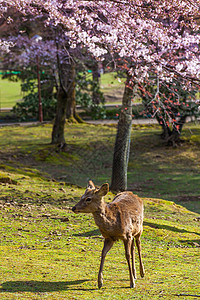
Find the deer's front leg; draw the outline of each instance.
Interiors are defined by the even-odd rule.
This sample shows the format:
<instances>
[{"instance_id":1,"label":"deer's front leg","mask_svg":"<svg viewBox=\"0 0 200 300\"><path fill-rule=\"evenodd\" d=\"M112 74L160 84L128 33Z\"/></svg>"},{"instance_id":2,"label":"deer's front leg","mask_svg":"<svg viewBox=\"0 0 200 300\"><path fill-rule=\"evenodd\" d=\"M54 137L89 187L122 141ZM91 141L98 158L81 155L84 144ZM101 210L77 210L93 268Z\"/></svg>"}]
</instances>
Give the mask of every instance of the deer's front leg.
<instances>
[{"instance_id":1,"label":"deer's front leg","mask_svg":"<svg viewBox=\"0 0 200 300\"><path fill-rule=\"evenodd\" d=\"M129 270L130 280L130 287L133 288L135 287L135 282L132 269L131 262L131 251L132 239L130 238L126 239L128 240L124 240L125 251L125 255L127 260Z\"/></svg>"},{"instance_id":2,"label":"deer's front leg","mask_svg":"<svg viewBox=\"0 0 200 300\"><path fill-rule=\"evenodd\" d=\"M111 249L114 243L113 241L109 239L105 239L104 244L103 251L102 249L101 261L98 277L98 288L100 289L102 287L103 283L103 273L102 275L104 263L107 252Z\"/></svg>"}]
</instances>

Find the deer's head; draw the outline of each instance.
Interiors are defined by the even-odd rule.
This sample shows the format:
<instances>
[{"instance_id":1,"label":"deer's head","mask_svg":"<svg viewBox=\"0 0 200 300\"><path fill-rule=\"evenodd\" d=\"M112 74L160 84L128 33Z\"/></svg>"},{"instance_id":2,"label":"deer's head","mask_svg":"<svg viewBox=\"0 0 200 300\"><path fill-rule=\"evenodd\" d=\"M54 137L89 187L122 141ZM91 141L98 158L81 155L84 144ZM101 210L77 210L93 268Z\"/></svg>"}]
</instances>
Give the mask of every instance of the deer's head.
<instances>
[{"instance_id":1,"label":"deer's head","mask_svg":"<svg viewBox=\"0 0 200 300\"><path fill-rule=\"evenodd\" d=\"M104 196L108 193L109 189L109 185L107 183L103 184L100 188L96 188L93 182L90 180L88 183L88 185L86 190L80 201L72 208L72 211L76 213L91 213L95 212L98 208L102 200L103 196Z\"/></svg>"}]
</instances>

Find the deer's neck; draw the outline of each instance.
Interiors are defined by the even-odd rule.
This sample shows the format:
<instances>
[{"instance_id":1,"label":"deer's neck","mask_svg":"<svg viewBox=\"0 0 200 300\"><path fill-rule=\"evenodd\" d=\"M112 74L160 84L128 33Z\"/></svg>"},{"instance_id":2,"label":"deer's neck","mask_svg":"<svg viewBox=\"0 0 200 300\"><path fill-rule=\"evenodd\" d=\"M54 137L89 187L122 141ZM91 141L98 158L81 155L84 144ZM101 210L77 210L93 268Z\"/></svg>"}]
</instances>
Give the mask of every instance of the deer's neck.
<instances>
[{"instance_id":1,"label":"deer's neck","mask_svg":"<svg viewBox=\"0 0 200 300\"><path fill-rule=\"evenodd\" d=\"M115 223L116 219L116 218L113 214L113 213L110 209L108 205L102 200L98 208L93 214L94 219L96 224L102 232L103 231L104 231L111 226L111 224Z\"/></svg>"}]
</instances>

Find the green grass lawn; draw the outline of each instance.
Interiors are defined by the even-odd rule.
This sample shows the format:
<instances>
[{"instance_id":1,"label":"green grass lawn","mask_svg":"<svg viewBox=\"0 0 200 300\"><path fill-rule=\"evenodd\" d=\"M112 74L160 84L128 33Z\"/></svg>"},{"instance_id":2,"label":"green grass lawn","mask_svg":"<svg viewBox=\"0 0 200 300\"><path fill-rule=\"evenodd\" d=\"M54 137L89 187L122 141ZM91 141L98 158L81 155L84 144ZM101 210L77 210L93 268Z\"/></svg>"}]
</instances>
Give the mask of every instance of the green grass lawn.
<instances>
[{"instance_id":1,"label":"green grass lawn","mask_svg":"<svg viewBox=\"0 0 200 300\"><path fill-rule=\"evenodd\" d=\"M0 108L11 108L14 106L16 102L22 98L22 95L20 86L20 82L14 82L7 80L9 79L3 79L3 81L0 75Z\"/></svg>"},{"instance_id":2,"label":"green grass lawn","mask_svg":"<svg viewBox=\"0 0 200 300\"><path fill-rule=\"evenodd\" d=\"M104 273L104 287L99 291L97 287L97 277L103 240L93 220L91 215L75 215L70 208L79 200L88 179L92 179L98 185L111 180L112 154L116 131L116 126L73 125L67 124L65 130L67 148L65 152L61 152L50 144L52 125L48 124L40 126L16 126L0 128L0 257L1 261L0 284L0 299L50 299L176 299L197 299L200 295L199 275L200 277L199 261L200 231L199 227L200 209L199 200L200 171L200 125L187 124L183 134L184 142L181 147L174 149L164 146L159 139L159 128L147 126L133 127L128 177L129 189L143 197L145 208L144 230L142 238L142 252L146 274L142 280L139 276L138 258L136 252L136 267L138 276L135 289L130 289L128 270L122 243L117 242L106 257ZM105 199L110 202L114 196L110 192Z\"/></svg>"},{"instance_id":3,"label":"green grass lawn","mask_svg":"<svg viewBox=\"0 0 200 300\"><path fill-rule=\"evenodd\" d=\"M116 75L118 74L114 72L115 73L106 73L101 75L101 89L104 94L105 98L107 104L121 104L124 90L124 86L125 78L120 78Z\"/></svg>"}]
</instances>

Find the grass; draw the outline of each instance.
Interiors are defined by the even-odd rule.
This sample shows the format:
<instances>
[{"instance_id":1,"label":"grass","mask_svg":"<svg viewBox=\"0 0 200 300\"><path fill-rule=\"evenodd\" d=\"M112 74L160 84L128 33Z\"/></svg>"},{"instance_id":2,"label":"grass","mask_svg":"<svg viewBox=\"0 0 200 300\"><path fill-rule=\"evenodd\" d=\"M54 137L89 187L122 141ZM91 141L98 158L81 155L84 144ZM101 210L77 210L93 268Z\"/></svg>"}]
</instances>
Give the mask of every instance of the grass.
<instances>
[{"instance_id":1,"label":"grass","mask_svg":"<svg viewBox=\"0 0 200 300\"><path fill-rule=\"evenodd\" d=\"M119 78L116 73L112 72L114 73L106 73L101 76L101 89L104 94L105 98L107 104L121 104L123 94L124 90L124 85L125 79L123 78Z\"/></svg>"},{"instance_id":2,"label":"grass","mask_svg":"<svg viewBox=\"0 0 200 300\"><path fill-rule=\"evenodd\" d=\"M68 146L66 152L60 152L50 144L51 124L40 126L16 126L0 128L0 255L1 262L0 285L0 299L7 299L139 299L197 299L199 295L199 248L200 244L199 215L199 165L200 125L187 124L183 135L184 141L182 147L175 149L167 148L158 140L159 129L155 126L138 126L133 128L128 177L129 187L143 198L145 206L144 232L142 238L143 257L146 273L144 279L139 278L138 260L136 256L138 278L135 289L129 289L128 269L124 255L124 250L121 242L116 243L106 258L104 273L104 287L99 291L97 287L97 277L103 240L91 216L82 214L76 216L70 209L84 192L87 179L91 178L99 185L106 181L110 182L112 159L112 151L115 139L116 126L66 125L65 133ZM115 196L109 193L105 200L109 201ZM189 297L183 295L198 295Z\"/></svg>"},{"instance_id":3,"label":"grass","mask_svg":"<svg viewBox=\"0 0 200 300\"><path fill-rule=\"evenodd\" d=\"M153 197L159 198L159 197L180 203L190 209L198 211L200 213L199 197L200 169L199 149L200 141L200 130L199 125L193 125L187 124L182 136L183 141L182 146L172 149L162 144L159 138L160 131L155 127L154 129L146 128L133 131L133 136L132 140L129 167L129 183L133 182L132 188L139 192L140 196L148 196L150 192Z\"/></svg>"},{"instance_id":4,"label":"grass","mask_svg":"<svg viewBox=\"0 0 200 300\"><path fill-rule=\"evenodd\" d=\"M9 79L3 79L3 81L0 75L0 108L12 108L16 103L16 102L22 98L21 90L20 86L20 82L14 82L7 80Z\"/></svg>"}]
</instances>

